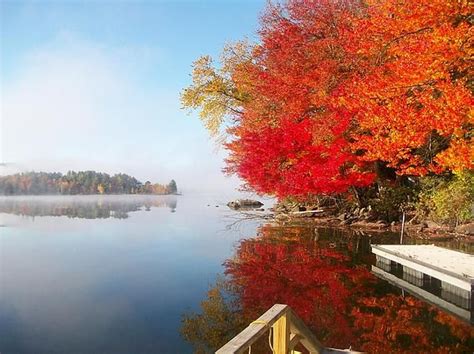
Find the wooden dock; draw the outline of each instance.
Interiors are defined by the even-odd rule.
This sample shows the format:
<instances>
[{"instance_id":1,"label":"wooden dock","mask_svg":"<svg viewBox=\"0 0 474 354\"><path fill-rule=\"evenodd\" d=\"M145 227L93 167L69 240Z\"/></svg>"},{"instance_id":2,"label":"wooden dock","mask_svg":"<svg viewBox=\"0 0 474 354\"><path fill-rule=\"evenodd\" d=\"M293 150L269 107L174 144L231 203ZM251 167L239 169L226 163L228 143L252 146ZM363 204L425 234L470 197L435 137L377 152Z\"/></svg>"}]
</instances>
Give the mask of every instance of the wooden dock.
<instances>
[{"instance_id":1,"label":"wooden dock","mask_svg":"<svg viewBox=\"0 0 474 354\"><path fill-rule=\"evenodd\" d=\"M393 282L396 276L406 282L397 282L407 288L405 284L410 284L425 290L437 288L439 297L468 311L470 316L463 312L462 318L468 317L471 322L471 313L474 308L474 299L472 295L474 291L474 256L472 255L431 245L372 245L372 251L377 257L375 272ZM423 293L423 297L438 305L443 304L435 301L430 297ZM454 312L449 306L440 306Z\"/></svg>"},{"instance_id":2,"label":"wooden dock","mask_svg":"<svg viewBox=\"0 0 474 354\"><path fill-rule=\"evenodd\" d=\"M404 272L409 272L414 277L422 277L425 275L438 279L446 286L453 286L471 292L474 282L474 256L472 255L439 247L432 245L372 245L372 252L377 255L377 260L381 263L390 264L394 262L402 266Z\"/></svg>"}]
</instances>

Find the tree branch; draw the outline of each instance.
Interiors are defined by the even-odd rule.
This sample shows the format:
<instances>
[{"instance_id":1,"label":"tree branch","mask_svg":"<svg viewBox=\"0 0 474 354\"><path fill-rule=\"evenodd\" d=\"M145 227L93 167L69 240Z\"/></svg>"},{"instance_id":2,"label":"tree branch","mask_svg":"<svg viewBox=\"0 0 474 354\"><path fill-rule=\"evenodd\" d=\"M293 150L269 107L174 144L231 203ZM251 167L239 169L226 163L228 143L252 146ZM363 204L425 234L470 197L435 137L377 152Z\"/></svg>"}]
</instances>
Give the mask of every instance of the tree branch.
<instances>
[{"instance_id":1,"label":"tree branch","mask_svg":"<svg viewBox=\"0 0 474 354\"><path fill-rule=\"evenodd\" d=\"M377 65L381 65L383 57L385 56L388 50L391 45L400 41L404 38L408 36L419 34L428 31L432 31L432 27L424 27L420 29L417 29L419 30L404 33L397 37L391 40L387 43L386 43L380 52L377 61Z\"/></svg>"}]
</instances>

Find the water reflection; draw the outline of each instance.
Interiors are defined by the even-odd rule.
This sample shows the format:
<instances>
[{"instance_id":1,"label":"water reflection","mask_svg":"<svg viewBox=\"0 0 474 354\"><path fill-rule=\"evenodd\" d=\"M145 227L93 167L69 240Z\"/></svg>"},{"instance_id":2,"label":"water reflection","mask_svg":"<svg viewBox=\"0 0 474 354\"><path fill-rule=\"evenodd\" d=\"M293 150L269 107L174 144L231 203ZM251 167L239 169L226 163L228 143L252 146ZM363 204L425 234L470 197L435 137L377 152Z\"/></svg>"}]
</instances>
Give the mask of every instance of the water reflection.
<instances>
[{"instance_id":1,"label":"water reflection","mask_svg":"<svg viewBox=\"0 0 474 354\"><path fill-rule=\"evenodd\" d=\"M222 271L222 261L230 256L234 242L246 235L255 233L256 222L246 223L240 231L225 232L225 208L205 207L224 204L225 197L179 196L179 212L169 213L176 205L172 197L150 197L150 211L145 211L145 202L137 201L142 211L131 212L128 219L90 219L66 217L29 217L0 213L0 223L4 220L8 227L0 228L0 352L19 354L88 353L92 354L113 353L159 353L164 354L191 353L193 349L179 337L181 314L188 309L193 309L206 294L209 282L214 282L216 274ZM102 206L122 199L117 196L95 197L42 197L36 199L48 200L55 205L69 205L75 200L102 199ZM135 209L134 196L125 196L126 210ZM96 210L99 201L86 204ZM29 205L40 205L41 201L35 201Z\"/></svg>"},{"instance_id":2,"label":"water reflection","mask_svg":"<svg viewBox=\"0 0 474 354\"><path fill-rule=\"evenodd\" d=\"M12 214L23 216L66 216L70 218L101 219L113 218L120 219L124 219L129 217L129 213L143 210L150 211L152 207L161 208L169 208L171 212L175 212L177 207L177 197L173 195L167 196L139 195L105 195L103 196L46 196L37 197L33 196L13 197L0 197L0 213Z\"/></svg>"},{"instance_id":3,"label":"water reflection","mask_svg":"<svg viewBox=\"0 0 474 354\"><path fill-rule=\"evenodd\" d=\"M401 290L377 278L370 270L376 259L370 252L370 243L395 243L398 236L386 234L372 235L340 233L341 231L297 226L281 227L266 225L261 227L256 238L240 241L234 257L225 262L226 279L218 282L202 305L202 314L185 314L182 329L182 336L192 343L198 353L217 349L274 304L279 303L289 304L326 346L353 349L369 352L472 352L474 348L474 330L470 325L432 305L406 294ZM263 343L252 348L252 352L269 352L268 346Z\"/></svg>"}]
</instances>

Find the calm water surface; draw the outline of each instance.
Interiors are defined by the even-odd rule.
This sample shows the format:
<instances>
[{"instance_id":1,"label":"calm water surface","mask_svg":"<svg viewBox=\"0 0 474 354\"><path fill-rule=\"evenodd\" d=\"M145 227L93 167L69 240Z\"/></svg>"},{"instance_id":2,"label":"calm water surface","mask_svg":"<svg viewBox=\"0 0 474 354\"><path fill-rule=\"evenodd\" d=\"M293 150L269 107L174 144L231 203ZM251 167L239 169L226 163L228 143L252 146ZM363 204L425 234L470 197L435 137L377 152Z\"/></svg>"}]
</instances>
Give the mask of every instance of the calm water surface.
<instances>
[{"instance_id":1,"label":"calm water surface","mask_svg":"<svg viewBox=\"0 0 474 354\"><path fill-rule=\"evenodd\" d=\"M391 351L473 352L472 326L467 321L409 295L379 279L369 271L374 259L370 252L370 243L397 243L399 236L388 234L368 234L316 228L305 224L280 226L266 224L257 219L236 222L237 215L223 205L229 198L181 196L83 196L79 197L11 197L0 199L0 353L189 353L195 351L210 351L224 343L249 322L276 302L289 303L326 345L377 352L381 348ZM472 253L472 245L456 242L441 242L445 246Z\"/></svg>"}]
</instances>

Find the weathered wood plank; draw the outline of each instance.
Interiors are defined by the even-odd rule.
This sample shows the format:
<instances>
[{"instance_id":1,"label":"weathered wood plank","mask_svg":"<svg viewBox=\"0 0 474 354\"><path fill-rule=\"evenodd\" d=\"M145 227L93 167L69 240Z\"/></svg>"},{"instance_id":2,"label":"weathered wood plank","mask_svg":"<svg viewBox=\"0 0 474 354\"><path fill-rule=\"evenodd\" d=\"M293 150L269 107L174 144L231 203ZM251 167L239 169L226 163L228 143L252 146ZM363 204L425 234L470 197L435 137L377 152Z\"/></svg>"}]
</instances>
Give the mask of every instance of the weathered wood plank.
<instances>
[{"instance_id":1,"label":"weathered wood plank","mask_svg":"<svg viewBox=\"0 0 474 354\"><path fill-rule=\"evenodd\" d=\"M266 312L225 345L216 352L216 354L221 354L242 353L247 350L249 346L253 344L259 337L269 330L274 323L283 315L284 315L289 311L289 307L286 305L280 304L276 304Z\"/></svg>"},{"instance_id":2,"label":"weathered wood plank","mask_svg":"<svg viewBox=\"0 0 474 354\"><path fill-rule=\"evenodd\" d=\"M293 216L303 216L307 215L311 216L312 215L324 213L324 210L309 210L307 211L296 211L288 212L288 215Z\"/></svg>"},{"instance_id":3,"label":"weathered wood plank","mask_svg":"<svg viewBox=\"0 0 474 354\"><path fill-rule=\"evenodd\" d=\"M290 333L290 341L288 347L290 352L293 351L296 346L300 342L301 338L302 337L298 335L293 333Z\"/></svg>"},{"instance_id":4,"label":"weathered wood plank","mask_svg":"<svg viewBox=\"0 0 474 354\"><path fill-rule=\"evenodd\" d=\"M289 308L290 325L290 329L291 333L297 334L301 337L300 341L307 350L312 354L318 353L318 354L323 352L324 347L319 341L313 333L295 313Z\"/></svg>"}]
</instances>

